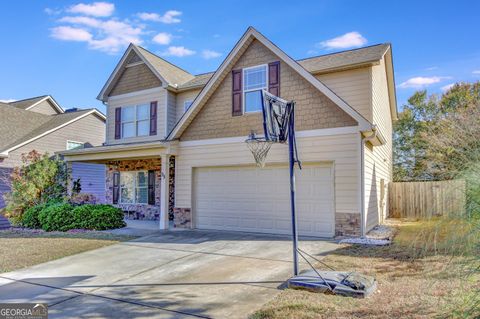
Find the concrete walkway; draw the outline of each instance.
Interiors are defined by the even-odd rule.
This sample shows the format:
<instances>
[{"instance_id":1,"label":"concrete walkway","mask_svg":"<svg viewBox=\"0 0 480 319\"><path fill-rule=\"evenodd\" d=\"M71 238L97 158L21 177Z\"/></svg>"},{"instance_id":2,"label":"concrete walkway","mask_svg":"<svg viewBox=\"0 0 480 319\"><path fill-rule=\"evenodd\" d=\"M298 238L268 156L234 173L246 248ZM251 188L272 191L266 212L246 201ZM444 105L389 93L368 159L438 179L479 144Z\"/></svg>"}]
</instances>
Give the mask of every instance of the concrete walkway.
<instances>
[{"instance_id":1,"label":"concrete walkway","mask_svg":"<svg viewBox=\"0 0 480 319\"><path fill-rule=\"evenodd\" d=\"M290 238L243 233L206 231L176 231L172 232L158 232L129 242L125 242L53 261L21 270L0 275L0 302L38 302L49 303L49 318L244 318L277 294L279 288L292 273ZM300 246L303 250L320 257L337 248L337 244L329 241L313 240L302 240ZM306 263L300 267L306 269Z\"/></svg>"}]
</instances>

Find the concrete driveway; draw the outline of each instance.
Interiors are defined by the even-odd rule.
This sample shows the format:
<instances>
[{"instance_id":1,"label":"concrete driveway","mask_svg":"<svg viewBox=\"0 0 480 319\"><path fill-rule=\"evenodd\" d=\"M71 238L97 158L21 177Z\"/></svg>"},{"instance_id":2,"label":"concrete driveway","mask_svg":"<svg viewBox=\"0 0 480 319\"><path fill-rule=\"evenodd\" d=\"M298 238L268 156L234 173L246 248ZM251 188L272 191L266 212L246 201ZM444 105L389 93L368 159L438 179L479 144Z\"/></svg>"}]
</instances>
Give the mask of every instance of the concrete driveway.
<instances>
[{"instance_id":1,"label":"concrete driveway","mask_svg":"<svg viewBox=\"0 0 480 319\"><path fill-rule=\"evenodd\" d=\"M0 302L28 302L49 303L49 318L244 318L278 293L278 288L292 273L290 238L246 233L206 231L178 231L174 232L160 232L134 240L75 255L21 270L0 275ZM336 244L330 241L314 240L302 240L299 247L316 256L321 256L337 248ZM307 265L302 263L301 268L306 269Z\"/></svg>"}]
</instances>

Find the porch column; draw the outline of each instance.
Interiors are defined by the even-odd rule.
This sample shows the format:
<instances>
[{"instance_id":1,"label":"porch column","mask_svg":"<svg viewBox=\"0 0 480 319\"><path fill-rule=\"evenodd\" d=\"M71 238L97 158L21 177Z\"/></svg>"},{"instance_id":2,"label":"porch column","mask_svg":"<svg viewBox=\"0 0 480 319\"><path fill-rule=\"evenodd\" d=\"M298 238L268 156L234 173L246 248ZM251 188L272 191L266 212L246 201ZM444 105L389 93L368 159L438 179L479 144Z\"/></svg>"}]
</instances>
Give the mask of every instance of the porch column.
<instances>
[{"instance_id":1,"label":"porch column","mask_svg":"<svg viewBox=\"0 0 480 319\"><path fill-rule=\"evenodd\" d=\"M169 161L170 155L163 155L161 158L161 186L160 209L160 214L159 229L168 229L169 223L168 217L169 201Z\"/></svg>"}]
</instances>

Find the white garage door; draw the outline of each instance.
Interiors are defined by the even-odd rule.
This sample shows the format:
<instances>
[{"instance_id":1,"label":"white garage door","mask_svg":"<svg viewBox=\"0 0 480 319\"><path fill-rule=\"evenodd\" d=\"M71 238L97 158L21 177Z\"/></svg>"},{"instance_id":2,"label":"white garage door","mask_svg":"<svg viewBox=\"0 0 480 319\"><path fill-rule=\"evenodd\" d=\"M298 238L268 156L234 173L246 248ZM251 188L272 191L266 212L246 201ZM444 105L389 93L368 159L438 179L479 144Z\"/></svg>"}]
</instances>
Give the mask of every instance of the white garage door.
<instances>
[{"instance_id":1,"label":"white garage door","mask_svg":"<svg viewBox=\"0 0 480 319\"><path fill-rule=\"evenodd\" d=\"M285 234L291 234L289 178L287 167L273 167L260 169L255 167L220 167L216 168L197 168L194 172L194 210L195 228ZM300 236L332 237L334 233L334 201L332 165L305 165L302 170L296 170L298 228Z\"/></svg>"}]
</instances>

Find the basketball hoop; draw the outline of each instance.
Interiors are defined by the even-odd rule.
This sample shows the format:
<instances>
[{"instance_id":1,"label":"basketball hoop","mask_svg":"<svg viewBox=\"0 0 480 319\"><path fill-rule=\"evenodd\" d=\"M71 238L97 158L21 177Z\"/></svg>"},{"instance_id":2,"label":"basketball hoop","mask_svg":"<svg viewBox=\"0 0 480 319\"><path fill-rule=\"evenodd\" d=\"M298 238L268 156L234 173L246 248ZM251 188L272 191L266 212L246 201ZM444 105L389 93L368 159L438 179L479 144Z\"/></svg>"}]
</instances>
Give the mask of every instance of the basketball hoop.
<instances>
[{"instance_id":1,"label":"basketball hoop","mask_svg":"<svg viewBox=\"0 0 480 319\"><path fill-rule=\"evenodd\" d=\"M258 167L263 168L265 165L266 158L269 151L273 142L265 139L266 138L257 138L253 132L249 136L249 138L245 141L254 158L255 162Z\"/></svg>"}]
</instances>

